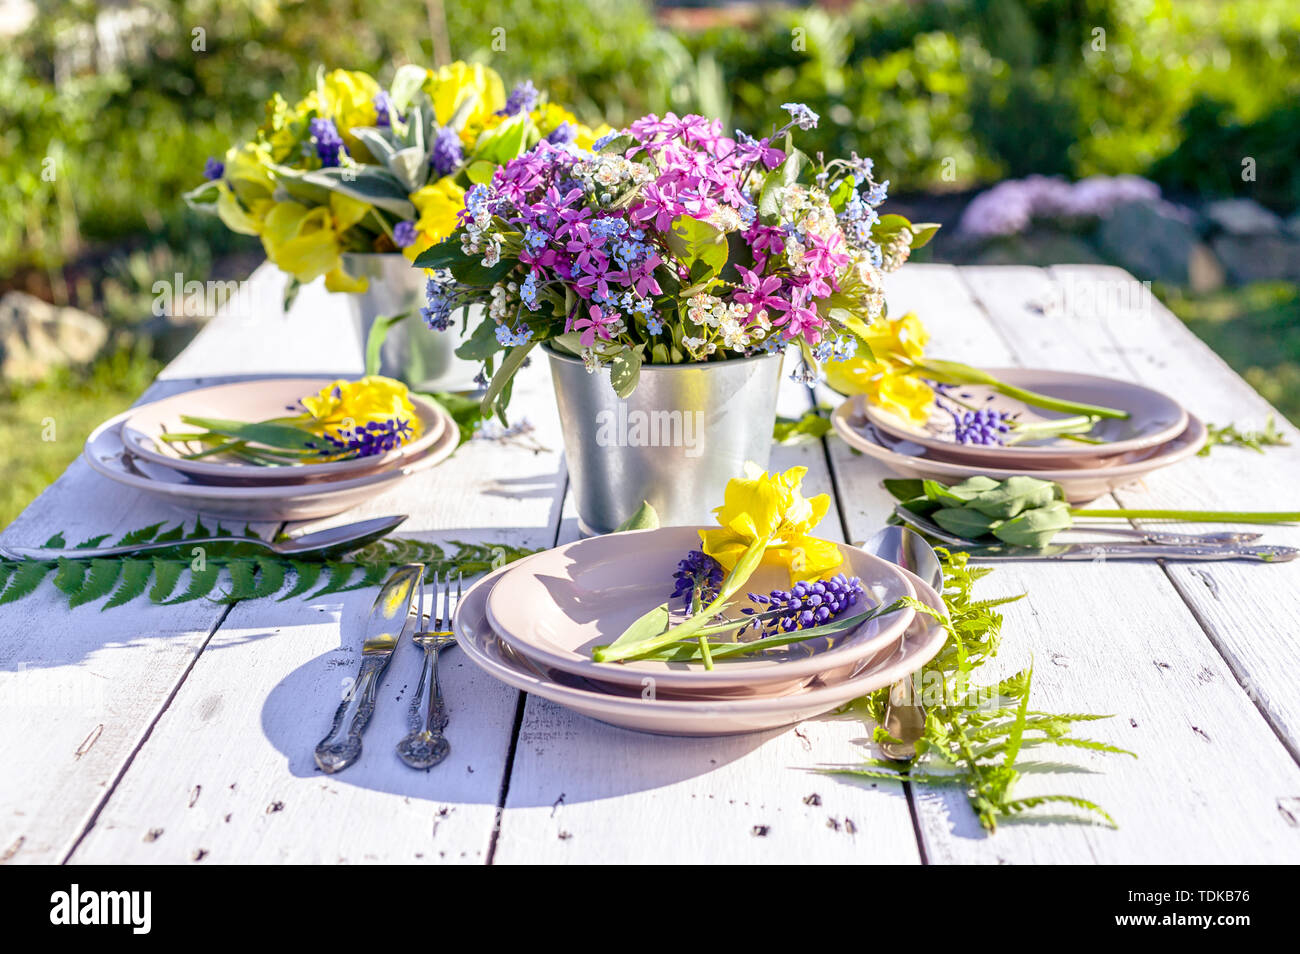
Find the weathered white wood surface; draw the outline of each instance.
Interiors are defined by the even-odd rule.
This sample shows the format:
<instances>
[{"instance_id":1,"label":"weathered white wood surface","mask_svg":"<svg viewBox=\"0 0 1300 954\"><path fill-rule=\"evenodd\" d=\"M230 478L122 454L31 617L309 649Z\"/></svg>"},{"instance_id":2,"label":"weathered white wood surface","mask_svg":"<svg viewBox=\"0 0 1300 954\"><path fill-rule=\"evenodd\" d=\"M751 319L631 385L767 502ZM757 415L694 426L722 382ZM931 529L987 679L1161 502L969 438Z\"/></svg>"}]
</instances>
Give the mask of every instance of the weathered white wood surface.
<instances>
[{"instance_id":1,"label":"weathered white wood surface","mask_svg":"<svg viewBox=\"0 0 1300 954\"><path fill-rule=\"evenodd\" d=\"M1097 800L1117 815L1121 829L1026 823L983 834L960 793L840 782L808 771L866 756L869 728L851 719L817 719L794 729L735 739L673 741L603 726L493 682L454 651L444 657L444 690L453 709L451 758L432 773L410 773L391 756L419 668L409 645L394 657L360 764L332 778L314 771L310 754L356 661L356 628L374 596L372 589L307 601L127 606L104 614L93 605L69 612L52 588L0 610L0 742L11 770L0 775L0 862L531 862L535 861L940 862L1293 861L1300 856L1300 702L1288 676L1297 662L1297 567L1005 564L983 586L989 595L1026 590L1030 598L1008 607L1000 674L1034 663L1036 707L1116 713L1090 734L1138 752L1139 760L1038 750L1032 758L1070 762L1096 774L1026 775L1020 794L1068 790ZM1131 290L1131 278L1113 270L960 269L911 265L891 279L891 309L917 309L933 334L931 353L986 364L1028 364L1116 374L1164 388L1210 421L1261 424L1269 407L1172 317ZM402 533L426 539L499 540L534 548L573 538L558 428L545 363L538 360L522 376L513 411L536 426L527 442L475 440L444 465L367 504L366 513L410 512ZM149 397L241 374L358 372L361 350L338 297L305 287L288 316L279 316L280 276L264 266L239 300L163 373ZM1148 479L1145 490L1117 492L1123 506L1296 508L1297 448L1254 453L1223 449ZM7 543L41 542L59 528L71 538L131 528L168 515L156 505L100 479L78 462L3 533ZM838 510L822 527L828 536L859 540L881 526L888 509L878 466L833 440L774 449L773 466L807 465L809 490L833 492ZM787 384L781 412L795 415L808 406L806 391ZM1269 539L1296 543L1298 531L1269 528Z\"/></svg>"}]
</instances>

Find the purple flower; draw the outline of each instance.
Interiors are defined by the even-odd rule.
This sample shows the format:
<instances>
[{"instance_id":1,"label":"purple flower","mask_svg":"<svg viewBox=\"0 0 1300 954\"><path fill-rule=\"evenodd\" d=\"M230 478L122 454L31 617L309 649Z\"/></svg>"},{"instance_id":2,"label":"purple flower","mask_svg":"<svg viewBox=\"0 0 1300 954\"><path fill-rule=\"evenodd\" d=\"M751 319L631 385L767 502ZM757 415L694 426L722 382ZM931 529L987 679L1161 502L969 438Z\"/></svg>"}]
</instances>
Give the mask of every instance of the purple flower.
<instances>
[{"instance_id":1,"label":"purple flower","mask_svg":"<svg viewBox=\"0 0 1300 954\"><path fill-rule=\"evenodd\" d=\"M355 457L365 457L379 455L395 449L403 444L412 434L412 421L401 419L388 419L383 421L376 421L348 430L339 429L338 436L325 435L328 452L334 454L348 453Z\"/></svg>"},{"instance_id":2,"label":"purple flower","mask_svg":"<svg viewBox=\"0 0 1300 954\"><path fill-rule=\"evenodd\" d=\"M417 235L415 223L411 221L401 221L396 224L393 229L393 239L395 244L400 248L407 248L415 242Z\"/></svg>"},{"instance_id":3,"label":"purple flower","mask_svg":"<svg viewBox=\"0 0 1300 954\"><path fill-rule=\"evenodd\" d=\"M212 181L222 178L224 174L224 162L210 156L205 163L203 174L208 181Z\"/></svg>"},{"instance_id":4,"label":"purple flower","mask_svg":"<svg viewBox=\"0 0 1300 954\"><path fill-rule=\"evenodd\" d=\"M323 167L336 167L340 164L339 160L340 154L345 152L343 141L333 120L316 118L310 121L309 128L311 136L316 146L316 150Z\"/></svg>"},{"instance_id":5,"label":"purple flower","mask_svg":"<svg viewBox=\"0 0 1300 954\"><path fill-rule=\"evenodd\" d=\"M376 126L383 127L387 127L391 125L391 117L392 105L391 100L387 92L381 91L373 98L373 103L376 113Z\"/></svg>"},{"instance_id":6,"label":"purple flower","mask_svg":"<svg viewBox=\"0 0 1300 954\"><path fill-rule=\"evenodd\" d=\"M458 167L462 158L462 144L456 132L448 127L441 127L435 135L430 154L430 164L439 177L448 175Z\"/></svg>"},{"instance_id":7,"label":"purple flower","mask_svg":"<svg viewBox=\"0 0 1300 954\"><path fill-rule=\"evenodd\" d=\"M555 145L565 144L573 142L576 136L576 129L572 124L565 120L546 137L548 142Z\"/></svg>"},{"instance_id":8,"label":"purple flower","mask_svg":"<svg viewBox=\"0 0 1300 954\"><path fill-rule=\"evenodd\" d=\"M509 116L515 115L522 111L531 111L536 105L539 95L538 91L531 81L525 80L514 87L508 96L504 108L498 112L498 115Z\"/></svg>"},{"instance_id":9,"label":"purple flower","mask_svg":"<svg viewBox=\"0 0 1300 954\"><path fill-rule=\"evenodd\" d=\"M810 130L817 127L820 117L806 105L794 102L782 104L782 108L789 112L793 122L802 130Z\"/></svg>"},{"instance_id":10,"label":"purple flower","mask_svg":"<svg viewBox=\"0 0 1300 954\"><path fill-rule=\"evenodd\" d=\"M669 600L684 597L684 609L689 613L693 607L693 596L696 586L700 588L700 598L703 603L708 603L716 596L724 575L722 566L701 550L690 551L685 559L679 562L678 568L674 574L675 588Z\"/></svg>"},{"instance_id":11,"label":"purple flower","mask_svg":"<svg viewBox=\"0 0 1300 954\"><path fill-rule=\"evenodd\" d=\"M958 443L991 446L1005 444L1005 437L1010 431L1013 420L1009 414L986 407L977 411L955 409L946 405L941 405L953 418L955 429L955 439Z\"/></svg>"},{"instance_id":12,"label":"purple flower","mask_svg":"<svg viewBox=\"0 0 1300 954\"><path fill-rule=\"evenodd\" d=\"M768 608L760 611L746 609L745 613L780 611L779 615L763 620L762 625L765 635L774 635L780 632L791 632L824 624L831 621L857 603L865 592L860 579L840 573L826 580L797 582L789 591L773 590L768 595L750 593L750 600Z\"/></svg>"}]
</instances>

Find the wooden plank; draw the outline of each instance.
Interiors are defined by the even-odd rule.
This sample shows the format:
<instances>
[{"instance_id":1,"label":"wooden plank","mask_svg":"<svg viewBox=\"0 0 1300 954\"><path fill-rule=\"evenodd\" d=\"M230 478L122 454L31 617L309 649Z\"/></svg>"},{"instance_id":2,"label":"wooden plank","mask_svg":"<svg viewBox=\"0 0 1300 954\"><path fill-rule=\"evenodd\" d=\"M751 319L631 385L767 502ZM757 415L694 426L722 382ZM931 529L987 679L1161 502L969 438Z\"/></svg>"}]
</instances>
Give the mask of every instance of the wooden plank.
<instances>
[{"instance_id":1,"label":"wooden plank","mask_svg":"<svg viewBox=\"0 0 1300 954\"><path fill-rule=\"evenodd\" d=\"M749 736L712 739L664 738L603 725L531 695L527 700L494 860L498 863L859 863L915 863L920 859L907 803L900 786L886 782L860 788L845 786L811 771L823 764L851 759L864 730L858 720L830 717L811 720L793 728ZM773 448L771 467L783 469L800 464L810 469L803 486L808 494L832 491L821 442ZM809 408L807 389L787 381L782 390L780 412L794 417ZM821 527L825 536L842 539L834 507ZM571 508L560 533L562 542L578 538Z\"/></svg>"},{"instance_id":2,"label":"wooden plank","mask_svg":"<svg viewBox=\"0 0 1300 954\"><path fill-rule=\"evenodd\" d=\"M313 765L312 748L326 732L344 680L354 675L358 659L358 629L374 598L374 587L313 600L243 602L235 608L189 676L74 856L73 862L457 862L482 863L488 854L520 694L483 674L454 649L442 658L442 688L452 712L450 758L430 772L414 772L399 762L391 747L406 733L405 714L418 680L420 659L412 644L403 644L393 658L360 762L336 776L325 776ZM399 532L420 539L486 541L541 548L554 544L565 480L548 368L538 361L518 378L515 408L528 414L535 428L529 443L474 439L443 464L335 520L402 511L412 515Z\"/></svg>"},{"instance_id":3,"label":"wooden plank","mask_svg":"<svg viewBox=\"0 0 1300 954\"><path fill-rule=\"evenodd\" d=\"M1271 415L1290 436L1291 446L1272 448L1262 455L1247 449L1223 447L1171 470L1155 473L1141 487L1116 494L1123 506L1133 508L1300 510L1300 439L1295 428L1197 338L1140 283L1118 268L1063 266L1052 271L1064 287L1102 281L1112 292L1096 315L1130 378L1170 394L1206 421L1259 428ZM1236 677L1270 720L1295 758L1300 759L1300 697L1289 674L1300 655L1300 566L1294 563L1267 567L1241 563L1169 565L1165 571L1209 634ZM1261 527L1270 543L1300 547L1300 526ZM1187 526L1187 530L1223 530L1222 525ZM1078 310L1087 315L1086 302L1071 299Z\"/></svg>"},{"instance_id":4,"label":"wooden plank","mask_svg":"<svg viewBox=\"0 0 1300 954\"><path fill-rule=\"evenodd\" d=\"M0 608L0 740L12 770L0 774L0 856L13 863L56 863L66 855L227 610L205 599L171 607L152 605L145 599L101 613L102 600L70 610L48 578L36 594ZM2 532L3 541L16 545L41 544L60 529L71 544L104 532L114 536L160 521L191 521L194 517L100 477L79 459ZM246 368L235 360L205 367L206 345L191 348L177 360L185 375L153 384L141 400L153 400ZM223 312L204 333L209 343L228 338L247 343L248 334L231 335L236 320ZM249 289L264 296L277 286L261 269ZM317 339L309 339L297 352L309 362ZM81 441L85 435L60 434L60 439ZM359 346L354 345L353 364L359 369ZM272 532L276 527L256 525L257 532Z\"/></svg>"},{"instance_id":5,"label":"wooden plank","mask_svg":"<svg viewBox=\"0 0 1300 954\"><path fill-rule=\"evenodd\" d=\"M1119 819L1121 830L1076 826L1008 825L991 838L982 834L960 792L919 790L917 804L927 860L938 862L1191 862L1284 860L1295 853L1297 833L1278 809L1281 799L1294 797L1300 779L1295 766L1156 565L1111 563L1081 565L1003 564L982 589L989 596L1026 590L1028 598L1008 607L1003 655L988 666L990 679L1035 664L1034 706L1053 711L1112 712L1117 718L1093 725L1090 735L1139 752L1140 758L1035 752L1033 758L1065 761L1097 774L1026 776L1016 791L1023 796L1066 790L1101 803ZM931 354L980 364L1031 363L1081 369L1085 355L1106 355L1105 342L1085 340L1094 325L1080 324L1069 347L1060 347L1051 331L1010 306L1033 295L1054 294L1038 270L978 270L972 282L988 310L976 307L957 270L939 266L910 266L890 279L891 308L915 307L932 332ZM831 441L831 456L841 496L856 504L847 510L850 537L865 537L879 525L889 503L876 484L885 474L875 462L853 456L841 442Z\"/></svg>"}]
</instances>

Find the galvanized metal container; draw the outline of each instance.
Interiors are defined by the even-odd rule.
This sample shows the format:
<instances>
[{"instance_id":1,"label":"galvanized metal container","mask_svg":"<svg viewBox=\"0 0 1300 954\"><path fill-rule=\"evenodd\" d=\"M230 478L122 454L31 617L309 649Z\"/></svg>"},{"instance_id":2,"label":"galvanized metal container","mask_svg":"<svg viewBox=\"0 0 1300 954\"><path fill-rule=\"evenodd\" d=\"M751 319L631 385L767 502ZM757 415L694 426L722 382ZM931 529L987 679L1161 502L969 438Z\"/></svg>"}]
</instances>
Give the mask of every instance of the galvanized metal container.
<instances>
[{"instance_id":1,"label":"galvanized metal container","mask_svg":"<svg viewBox=\"0 0 1300 954\"><path fill-rule=\"evenodd\" d=\"M746 460L766 468L770 454L783 355L779 354L709 363L642 366L638 386L626 401L616 397L607 368L588 373L582 361L547 347L564 436L567 461L582 534L593 535L613 531L647 501L657 510L662 526L713 523L712 510L722 503L726 481L741 474Z\"/></svg>"},{"instance_id":2,"label":"galvanized metal container","mask_svg":"<svg viewBox=\"0 0 1300 954\"><path fill-rule=\"evenodd\" d=\"M415 268L401 253L367 254L348 253L343 256L345 270L352 275L364 275L370 280L367 292L347 295L363 347L377 317L411 312L406 320L390 328L381 350L380 373L403 381L419 390L462 390L476 387L473 380L480 366L455 356L454 351L464 339L459 326L440 332L429 330L419 317L418 310L424 303L426 276L423 269ZM474 305L467 316L471 327L483 318L483 308Z\"/></svg>"}]
</instances>

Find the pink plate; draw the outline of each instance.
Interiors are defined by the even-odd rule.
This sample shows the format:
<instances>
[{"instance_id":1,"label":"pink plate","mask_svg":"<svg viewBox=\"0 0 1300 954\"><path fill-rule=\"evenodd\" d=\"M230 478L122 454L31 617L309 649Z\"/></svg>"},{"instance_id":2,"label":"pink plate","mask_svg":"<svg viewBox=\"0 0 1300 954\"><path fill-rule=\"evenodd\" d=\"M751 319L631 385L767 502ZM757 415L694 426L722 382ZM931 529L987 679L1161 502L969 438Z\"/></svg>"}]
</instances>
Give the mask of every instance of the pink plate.
<instances>
[{"instance_id":1,"label":"pink plate","mask_svg":"<svg viewBox=\"0 0 1300 954\"><path fill-rule=\"evenodd\" d=\"M1062 484L1068 503L1077 504L1089 502L1107 493L1138 481L1153 471L1181 461L1195 454L1205 444L1207 433L1204 423L1191 414L1185 430L1174 439L1158 447L1122 456L1111 467L1067 469L1008 469L968 463L958 463L934 459L929 449L908 441L898 441L880 433L857 413L857 399L848 399L833 412L831 419L835 431L849 446L882 463L893 473L910 478L932 479L948 484L957 483L977 474L1000 480L1024 474Z\"/></svg>"},{"instance_id":2,"label":"pink plate","mask_svg":"<svg viewBox=\"0 0 1300 954\"><path fill-rule=\"evenodd\" d=\"M181 472L205 483L239 485L258 483L291 484L347 479L384 470L420 456L440 439L447 417L436 403L413 393L409 396L421 423L421 434L410 442L385 454L325 463L279 466L264 466L233 460L204 459L188 460L182 455L202 449L197 445L173 444L161 439L162 433L194 430L181 420L183 414L254 422L287 415L301 397L312 394L333 383L339 378L289 378L259 379L186 391L133 409L123 423L121 437L130 454Z\"/></svg>"},{"instance_id":3,"label":"pink plate","mask_svg":"<svg viewBox=\"0 0 1300 954\"><path fill-rule=\"evenodd\" d=\"M1062 437L1006 446L957 444L952 416L936 404L928 422L918 426L881 407L862 401L865 418L886 436L926 447L934 459L1009 469L1050 467L1057 470L1108 466L1121 455L1156 447L1175 438L1187 428L1188 416L1180 404L1160 392L1129 381L1063 371L1019 368L994 368L988 372L1008 384L1069 401L1116 408L1130 413L1127 419L1101 419L1087 435L1105 442L1091 445ZM1026 423L1063 418L1071 415L1034 408L985 386L951 387L952 394L973 407L1011 413ZM955 408L956 402L939 396Z\"/></svg>"},{"instance_id":4,"label":"pink plate","mask_svg":"<svg viewBox=\"0 0 1300 954\"><path fill-rule=\"evenodd\" d=\"M514 660L489 625L484 611L490 594L509 566L484 577L465 594L455 613L454 628L460 647L474 663L492 676L516 688L554 702L599 721L637 731L674 736L716 736L758 732L793 724L828 712L866 694L904 679L930 661L941 649L948 635L943 625L926 614L916 614L899 643L878 652L852 674L817 680L802 688L783 695L726 700L657 698L651 690L634 696L612 694L568 673L551 673ZM944 613L944 605L936 592L906 570L902 571L922 601Z\"/></svg>"},{"instance_id":5,"label":"pink plate","mask_svg":"<svg viewBox=\"0 0 1300 954\"><path fill-rule=\"evenodd\" d=\"M181 510L249 521L296 521L320 518L340 513L392 488L408 477L436 465L454 452L459 442L459 431L454 421L439 408L444 417L440 439L422 454L391 469L327 483L228 486L198 483L183 474L150 461L136 461L126 452L120 437L120 425L133 411L124 412L97 427L87 440L82 454L93 470L111 480L149 494Z\"/></svg>"},{"instance_id":6,"label":"pink plate","mask_svg":"<svg viewBox=\"0 0 1300 954\"><path fill-rule=\"evenodd\" d=\"M698 662L634 661L602 664L591 660L592 648L613 642L631 623L670 597L677 563L701 544L696 527L671 527L594 537L536 554L512 565L487 602L486 616L503 642L534 664L641 691L647 679L664 692L728 698L795 690L817 677L855 669L864 658L897 641L916 613L911 607L868 622L845 634L798 643L754 657L718 658L711 672ZM870 605L887 605L900 598L915 596L915 590L899 568L852 546L839 545L845 561L834 571L861 578ZM764 593L791 585L787 573L779 567L759 567L742 592ZM756 610L763 608L743 598L739 600Z\"/></svg>"}]
</instances>

